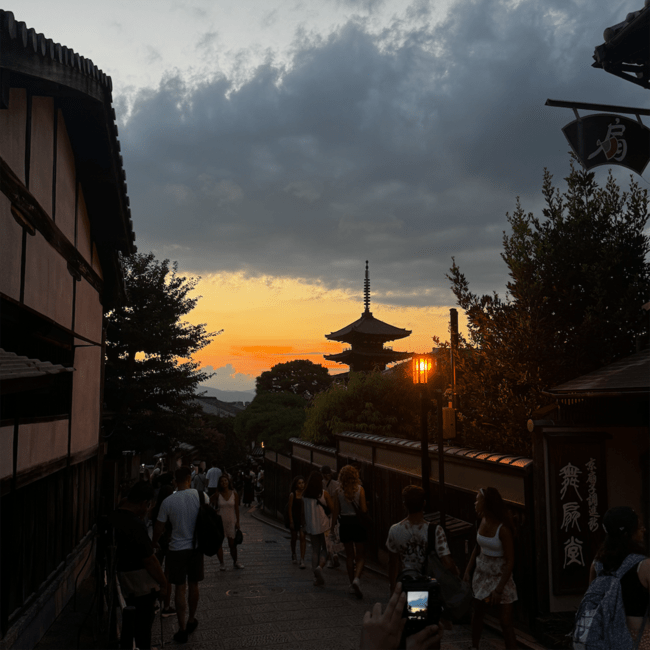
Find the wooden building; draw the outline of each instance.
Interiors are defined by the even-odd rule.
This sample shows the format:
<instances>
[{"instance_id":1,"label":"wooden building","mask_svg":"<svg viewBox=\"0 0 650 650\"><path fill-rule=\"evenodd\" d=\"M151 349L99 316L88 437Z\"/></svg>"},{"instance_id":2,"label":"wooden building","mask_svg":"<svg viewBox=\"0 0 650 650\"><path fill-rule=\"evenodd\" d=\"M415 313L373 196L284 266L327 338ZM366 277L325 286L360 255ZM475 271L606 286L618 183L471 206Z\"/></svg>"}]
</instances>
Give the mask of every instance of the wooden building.
<instances>
[{"instance_id":1,"label":"wooden building","mask_svg":"<svg viewBox=\"0 0 650 650\"><path fill-rule=\"evenodd\" d=\"M103 358L103 312L123 296L123 279L119 256L136 250L112 100L110 79L89 60L17 21L11 12L0 10L0 347L0 387L2 394L0 422L1 558L0 630L3 648L30 648L37 642L73 594L76 585L93 569L94 534L103 443L100 432Z\"/></svg>"},{"instance_id":2,"label":"wooden building","mask_svg":"<svg viewBox=\"0 0 650 650\"><path fill-rule=\"evenodd\" d=\"M325 355L325 359L348 365L351 372L379 370L385 371L387 364L410 358L413 353L393 351L389 348L384 348L384 344L389 341L408 337L412 331L392 326L375 318L370 311L370 283L368 269L368 260L366 266L364 285L364 299L365 309L360 319L335 332L326 335L326 339L348 343L351 347L339 353L330 355Z\"/></svg>"}]
</instances>

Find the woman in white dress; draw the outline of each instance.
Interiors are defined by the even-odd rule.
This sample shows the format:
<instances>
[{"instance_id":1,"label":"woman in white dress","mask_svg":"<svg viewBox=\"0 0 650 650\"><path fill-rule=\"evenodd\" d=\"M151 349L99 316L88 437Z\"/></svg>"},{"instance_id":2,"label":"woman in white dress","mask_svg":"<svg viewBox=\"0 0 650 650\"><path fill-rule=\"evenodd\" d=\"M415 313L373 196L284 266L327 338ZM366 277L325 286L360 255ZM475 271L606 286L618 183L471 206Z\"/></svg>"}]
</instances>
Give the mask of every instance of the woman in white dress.
<instances>
[{"instance_id":1,"label":"woman in white dress","mask_svg":"<svg viewBox=\"0 0 650 650\"><path fill-rule=\"evenodd\" d=\"M333 502L330 496L323 488L323 477L320 472L312 471L309 476L303 496L305 523L305 532L310 535L310 540L312 548L312 568L314 575L314 586L324 586L323 569L327 559L327 550L325 536L331 525L330 516L333 509Z\"/></svg>"},{"instance_id":2,"label":"woman in white dress","mask_svg":"<svg viewBox=\"0 0 650 650\"><path fill-rule=\"evenodd\" d=\"M222 519L225 535L227 539L233 563L235 569L242 569L245 567L237 560L237 546L235 543L236 530L240 529L239 512L239 495L233 490L229 476L223 474L219 480L217 490L210 499L211 503L218 511ZM217 553L220 563L220 567L222 571L226 571L223 554L223 550L221 547Z\"/></svg>"}]
</instances>

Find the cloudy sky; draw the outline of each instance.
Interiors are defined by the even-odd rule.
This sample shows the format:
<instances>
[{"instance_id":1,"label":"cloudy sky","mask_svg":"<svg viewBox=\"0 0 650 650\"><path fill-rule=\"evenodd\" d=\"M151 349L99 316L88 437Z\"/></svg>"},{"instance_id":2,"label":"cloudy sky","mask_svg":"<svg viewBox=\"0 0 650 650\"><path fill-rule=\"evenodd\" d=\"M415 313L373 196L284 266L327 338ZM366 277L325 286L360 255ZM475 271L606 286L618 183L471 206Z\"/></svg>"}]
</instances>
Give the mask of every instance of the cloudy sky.
<instances>
[{"instance_id":1,"label":"cloudy sky","mask_svg":"<svg viewBox=\"0 0 650 650\"><path fill-rule=\"evenodd\" d=\"M256 375L278 362L305 357L323 363L322 355L342 349L323 337L360 317L365 260L369 259L374 316L414 332L410 338L395 343L395 349L428 351L433 334L446 338L446 320L454 299L445 276L454 255L476 293L502 292L508 275L499 254L507 216L519 195L525 209L540 212L542 170L547 166L559 183L568 172L568 147L560 128L574 118L571 110L544 107L547 98L648 107L648 91L591 67L594 48L603 42L603 30L643 6L643 0L326 0L150 0L124 1L24 0L13 9L17 19L86 56L111 76L138 248L179 262L182 272L201 275L201 302L191 319L223 332L199 359L218 373L209 384L222 389L251 389ZM626 183L628 171L616 173Z\"/></svg>"}]
</instances>

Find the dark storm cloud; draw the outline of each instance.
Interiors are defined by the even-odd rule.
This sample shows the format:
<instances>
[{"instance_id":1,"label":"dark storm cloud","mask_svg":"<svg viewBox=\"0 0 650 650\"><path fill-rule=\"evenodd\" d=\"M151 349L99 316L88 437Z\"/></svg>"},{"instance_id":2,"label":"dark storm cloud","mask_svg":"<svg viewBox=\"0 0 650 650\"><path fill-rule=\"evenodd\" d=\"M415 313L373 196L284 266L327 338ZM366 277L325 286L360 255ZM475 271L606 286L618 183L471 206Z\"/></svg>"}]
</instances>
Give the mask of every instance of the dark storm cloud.
<instances>
[{"instance_id":1,"label":"dark storm cloud","mask_svg":"<svg viewBox=\"0 0 650 650\"><path fill-rule=\"evenodd\" d=\"M643 102L643 91L590 66L593 48L602 42L602 29L623 19L603 1L587 3L576 0L505 2L457 2L444 22L433 29L426 27L427 4L417 2L410 15L422 15L422 28L397 21L381 35L370 35L360 21L351 21L326 40L302 36L295 44L293 65L287 70L268 63L237 89L223 76L191 86L179 75L168 74L157 90L140 93L121 135L139 246L178 260L183 268L198 272L245 270L252 275L271 274L322 280L329 286L360 288L365 259L370 259L374 299L397 305L449 304L452 299L444 275L454 255L476 291L502 290L506 272L499 256L506 211L511 211L519 194L526 210L539 209L542 171L546 165L559 179L568 172L568 147L559 128L573 118L571 111L543 107L547 97L634 105Z\"/></svg>"}]
</instances>

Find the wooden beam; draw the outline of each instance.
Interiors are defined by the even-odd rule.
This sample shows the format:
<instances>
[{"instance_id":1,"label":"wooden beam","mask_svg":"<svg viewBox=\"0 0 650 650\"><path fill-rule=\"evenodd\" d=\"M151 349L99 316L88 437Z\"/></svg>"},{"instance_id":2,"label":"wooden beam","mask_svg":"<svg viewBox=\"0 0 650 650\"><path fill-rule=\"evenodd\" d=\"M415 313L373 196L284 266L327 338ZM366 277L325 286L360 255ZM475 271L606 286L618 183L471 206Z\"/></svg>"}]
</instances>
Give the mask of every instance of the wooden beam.
<instances>
[{"instance_id":1,"label":"wooden beam","mask_svg":"<svg viewBox=\"0 0 650 650\"><path fill-rule=\"evenodd\" d=\"M26 228L30 235L34 235L37 230L46 240L67 262L69 271L75 279L82 277L99 293L101 301L104 288L104 283L97 273L53 221L8 164L0 156L0 189L10 201L12 213L20 225Z\"/></svg>"}]
</instances>

